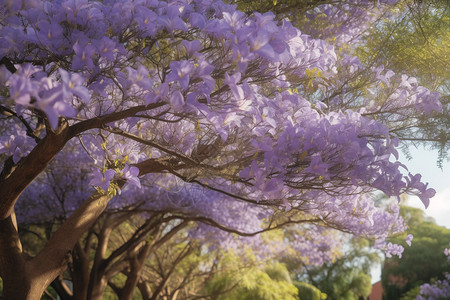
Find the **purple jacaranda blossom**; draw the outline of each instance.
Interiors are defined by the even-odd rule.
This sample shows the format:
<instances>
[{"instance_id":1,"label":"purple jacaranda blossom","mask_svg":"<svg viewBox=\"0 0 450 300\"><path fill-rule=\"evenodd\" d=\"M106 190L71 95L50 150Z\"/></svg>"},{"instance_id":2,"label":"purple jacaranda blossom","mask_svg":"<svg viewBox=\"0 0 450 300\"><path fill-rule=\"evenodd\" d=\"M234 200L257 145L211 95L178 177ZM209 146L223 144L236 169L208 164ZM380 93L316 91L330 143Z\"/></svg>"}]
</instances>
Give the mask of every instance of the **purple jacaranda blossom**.
<instances>
[{"instance_id":1,"label":"purple jacaranda blossom","mask_svg":"<svg viewBox=\"0 0 450 300\"><path fill-rule=\"evenodd\" d=\"M126 165L122 171L122 178L125 179L126 179L127 183L128 183L137 187L137 188L141 188L141 184L139 178L138 179L139 174L139 170L137 167Z\"/></svg>"},{"instance_id":2,"label":"purple jacaranda blossom","mask_svg":"<svg viewBox=\"0 0 450 300\"><path fill-rule=\"evenodd\" d=\"M329 165L323 162L320 154L314 154L311 161L310 165L306 170L311 173L317 175L321 176L324 178L328 178L328 171Z\"/></svg>"},{"instance_id":3,"label":"purple jacaranda blossom","mask_svg":"<svg viewBox=\"0 0 450 300\"><path fill-rule=\"evenodd\" d=\"M244 97L244 93L242 87L241 87L237 85L241 79L241 72L237 72L230 76L229 77L228 73L225 73L225 77L224 84L228 85L234 96L236 100L242 100Z\"/></svg>"},{"instance_id":4,"label":"purple jacaranda blossom","mask_svg":"<svg viewBox=\"0 0 450 300\"><path fill-rule=\"evenodd\" d=\"M81 23L82 14L79 12L89 7L89 2L86 0L69 0L62 3L61 6L65 9L65 13L70 24L74 26Z\"/></svg>"},{"instance_id":5,"label":"purple jacaranda blossom","mask_svg":"<svg viewBox=\"0 0 450 300\"><path fill-rule=\"evenodd\" d=\"M18 104L25 106L29 105L30 101L30 93L36 90L36 84L33 84L29 79L22 76L16 75L18 74L14 74L9 78L10 88L10 97Z\"/></svg>"},{"instance_id":6,"label":"purple jacaranda blossom","mask_svg":"<svg viewBox=\"0 0 450 300\"><path fill-rule=\"evenodd\" d=\"M12 74L4 65L1 65L0 68L0 86L1 86L5 85L9 78Z\"/></svg>"},{"instance_id":7,"label":"purple jacaranda blossom","mask_svg":"<svg viewBox=\"0 0 450 300\"><path fill-rule=\"evenodd\" d=\"M388 86L390 85L390 78L394 76L396 74L391 70L387 70L385 74L383 74L385 75L377 74L376 78L381 81Z\"/></svg>"},{"instance_id":8,"label":"purple jacaranda blossom","mask_svg":"<svg viewBox=\"0 0 450 300\"><path fill-rule=\"evenodd\" d=\"M404 250L403 246L395 244L393 244L390 242L386 244L386 250L385 248L386 253L386 257L392 257L392 255L395 255L399 257L400 259L402 256L402 254Z\"/></svg>"},{"instance_id":9,"label":"purple jacaranda blossom","mask_svg":"<svg viewBox=\"0 0 450 300\"><path fill-rule=\"evenodd\" d=\"M4 1L1 3L2 13L6 13L13 14L20 10L23 4L22 1L14 1L10 0L8 1Z\"/></svg>"},{"instance_id":10,"label":"purple jacaranda blossom","mask_svg":"<svg viewBox=\"0 0 450 300\"><path fill-rule=\"evenodd\" d=\"M177 212L204 215L232 228L261 230L262 222L253 222L247 218L252 210L252 205L206 191L180 193L179 187L195 184L181 180L192 175L207 187L260 202L255 210L268 221L273 214L271 207L299 211L306 219L319 217L327 224L358 235L366 235L376 238L403 230L398 212L375 208L366 192L381 190L394 197L403 192L420 193L428 197L428 188L415 183L407 187L397 164L389 160L395 152L388 127L375 119L377 108L367 107L368 116L364 119L358 109L367 101L359 98L357 103L350 101L353 91L345 81L365 67L355 62L344 65L341 54L338 59L331 44L304 35L285 20L276 20L272 14L246 14L215 0L164 1L152 0L118 1L113 0L97 1L47 1L35 12L23 8L13 21L0 28L0 57L20 58L36 59L35 63L50 62L44 69L50 74L28 76L18 72L18 87L14 91L23 90L25 94L5 93L11 100L33 109L23 109L23 116L33 126L44 111L53 126L57 126L58 117L72 115L73 94L85 101L92 95L91 103L77 107L77 117L68 121L75 128L93 125L97 129L80 132L61 152L68 162L77 161L77 168L63 168L60 162L52 162L63 174L71 172L82 188L86 185L82 170L92 174L92 158L98 166L105 160L123 162L126 155L130 164L149 159L170 158L170 163L189 156L198 145L222 140L216 152L221 152L208 158L201 172L183 163L173 164L182 176L146 174L142 190L147 208L168 208ZM397 94L385 102L369 100L392 113L388 118L379 118L390 126L397 115L397 108L407 107L408 117L433 108L429 95L408 81L411 87L388 86ZM116 171L125 177L131 185L115 203L117 209L139 201L137 189L141 186L137 168L128 166L121 170L97 171L92 182L107 191ZM37 24L44 19L64 27L64 43L69 52L64 54L47 48L37 41L38 30L24 28L12 29L9 25ZM309 239L298 239L298 249L312 261L323 262L316 253L332 251L326 241L328 236L315 225L304 229ZM309 96L301 90L306 68L322 70L324 86L315 95ZM3 152L13 143L23 145L8 127L13 122L23 125L17 118L2 118ZM338 101L312 107L313 102L339 91ZM73 212L86 197L70 200ZM50 24L42 23L43 33L54 35ZM375 92L383 89L373 74L367 74L374 80ZM170 197L158 197L167 194L159 188L163 185L173 192ZM388 84L400 83L400 77L396 76L387 79ZM286 91L297 83L303 98L292 90ZM120 130L136 136L133 141L122 136ZM400 249L383 244L383 248L399 254ZM163 146L158 149L142 142L147 140ZM87 82L71 72L77 70L87 78ZM159 105L149 105L144 112L143 101L148 104L160 101ZM24 146L16 146L13 155ZM82 164L80 157L85 157L88 161ZM235 180L238 173L245 177ZM13 87L8 78L7 88ZM66 68L58 73L55 68ZM111 127L118 130L107 133ZM179 182L171 186L170 180Z\"/></svg>"},{"instance_id":11,"label":"purple jacaranda blossom","mask_svg":"<svg viewBox=\"0 0 450 300\"><path fill-rule=\"evenodd\" d=\"M142 6L136 11L134 18L134 19L137 23L139 27L139 29L143 31L143 36L152 36L156 33L159 28L158 27L158 23L157 21L159 20L158 16L154 11L149 9L149 8Z\"/></svg>"},{"instance_id":12,"label":"purple jacaranda blossom","mask_svg":"<svg viewBox=\"0 0 450 300\"><path fill-rule=\"evenodd\" d=\"M176 30L187 31L188 28L186 24L180 17L180 10L182 10L181 6L174 5L169 7L168 6L166 15L164 15L159 17L159 22L164 25L169 32L172 32Z\"/></svg>"},{"instance_id":13,"label":"purple jacaranda blossom","mask_svg":"<svg viewBox=\"0 0 450 300\"><path fill-rule=\"evenodd\" d=\"M107 98L108 96L107 92L106 91L108 86L112 86L110 85L114 82L109 78L106 78L102 76L99 76L99 78L89 84L89 89L92 93L94 95L98 95Z\"/></svg>"},{"instance_id":14,"label":"purple jacaranda blossom","mask_svg":"<svg viewBox=\"0 0 450 300\"><path fill-rule=\"evenodd\" d=\"M250 50L250 46L248 46L245 40L244 42L237 44L233 44L232 48L233 54L233 59L237 64L239 72L244 73L245 73L246 70L248 66L249 61L253 58Z\"/></svg>"},{"instance_id":15,"label":"purple jacaranda blossom","mask_svg":"<svg viewBox=\"0 0 450 300\"><path fill-rule=\"evenodd\" d=\"M90 99L89 90L82 84L86 81L80 74L74 73L70 73L63 69L59 69L59 74L60 72L61 79L64 84L63 86L66 99L67 98L71 98L73 94L80 98L83 102L88 103Z\"/></svg>"},{"instance_id":16,"label":"purple jacaranda blossom","mask_svg":"<svg viewBox=\"0 0 450 300\"><path fill-rule=\"evenodd\" d=\"M409 245L407 246L411 246L411 241L413 240L413 236L412 234L408 234L405 240L405 242Z\"/></svg>"},{"instance_id":17,"label":"purple jacaranda blossom","mask_svg":"<svg viewBox=\"0 0 450 300\"><path fill-rule=\"evenodd\" d=\"M106 58L110 62L114 61L115 57L115 52L118 52L118 45L114 41L107 37L103 37L97 47L98 47L98 54L102 57Z\"/></svg>"},{"instance_id":18,"label":"purple jacaranda blossom","mask_svg":"<svg viewBox=\"0 0 450 300\"><path fill-rule=\"evenodd\" d=\"M416 300L440 300L447 299L450 294L450 274L446 273L445 272L443 280L437 280L431 284L427 283L420 286L420 294L416 298Z\"/></svg>"},{"instance_id":19,"label":"purple jacaranda blossom","mask_svg":"<svg viewBox=\"0 0 450 300\"><path fill-rule=\"evenodd\" d=\"M427 188L429 189L424 189L418 196L420 200L421 200L425 207L426 208L428 207L430 203L430 199L435 196L436 192L433 188Z\"/></svg>"},{"instance_id":20,"label":"purple jacaranda blossom","mask_svg":"<svg viewBox=\"0 0 450 300\"><path fill-rule=\"evenodd\" d=\"M149 104L158 102L158 101L167 97L169 93L169 86L168 84L164 82L159 86L153 89L153 92L150 92L145 95L144 98L146 105L150 105Z\"/></svg>"},{"instance_id":21,"label":"purple jacaranda blossom","mask_svg":"<svg viewBox=\"0 0 450 300\"><path fill-rule=\"evenodd\" d=\"M188 56L191 56L201 49L201 43L199 40L195 40L191 41L183 40L181 43L185 48Z\"/></svg>"},{"instance_id":22,"label":"purple jacaranda blossom","mask_svg":"<svg viewBox=\"0 0 450 300\"><path fill-rule=\"evenodd\" d=\"M32 105L45 113L47 117L52 128L55 129L58 127L58 120L59 116L71 117L75 116L75 109L70 105L64 101L66 96L63 88L61 85L57 86L49 79L47 79L42 86L43 87L36 96L36 102Z\"/></svg>"},{"instance_id":23,"label":"purple jacaranda blossom","mask_svg":"<svg viewBox=\"0 0 450 300\"><path fill-rule=\"evenodd\" d=\"M413 77L410 77L404 74L401 77L401 82L399 86L400 88L403 87L410 89L417 86L417 79Z\"/></svg>"},{"instance_id":24,"label":"purple jacaranda blossom","mask_svg":"<svg viewBox=\"0 0 450 300\"><path fill-rule=\"evenodd\" d=\"M250 46L251 51L253 51L262 56L269 59L273 59L275 54L275 53L272 47L269 43L270 38L270 34L265 30L261 29L256 33L256 37L255 35L250 36Z\"/></svg>"},{"instance_id":25,"label":"purple jacaranda blossom","mask_svg":"<svg viewBox=\"0 0 450 300\"><path fill-rule=\"evenodd\" d=\"M226 12L223 13L223 19L225 22L229 27L229 29L234 30L238 29L242 27L244 23L245 14L239 11L236 11L232 13Z\"/></svg>"},{"instance_id":26,"label":"purple jacaranda blossom","mask_svg":"<svg viewBox=\"0 0 450 300\"><path fill-rule=\"evenodd\" d=\"M170 104L173 110L178 113L183 111L183 106L185 105L184 98L183 94L179 91L174 91L170 97Z\"/></svg>"},{"instance_id":27,"label":"purple jacaranda blossom","mask_svg":"<svg viewBox=\"0 0 450 300\"><path fill-rule=\"evenodd\" d=\"M420 99L415 105L417 109L421 109L422 110L427 114L429 114L433 112L433 111L440 112L442 111L442 104L440 100L441 96L440 94L436 92L432 92L427 89L423 87L419 87L416 89L418 93L416 98Z\"/></svg>"},{"instance_id":28,"label":"purple jacaranda blossom","mask_svg":"<svg viewBox=\"0 0 450 300\"><path fill-rule=\"evenodd\" d=\"M426 209L429 206L430 200L436 193L435 189L429 188L428 189L428 184L424 184L421 180L422 176L420 174L412 175L410 172L408 176L409 177L405 177L407 184L408 187L413 189L417 189L419 193L417 195L423 203Z\"/></svg>"},{"instance_id":29,"label":"purple jacaranda blossom","mask_svg":"<svg viewBox=\"0 0 450 300\"><path fill-rule=\"evenodd\" d=\"M200 85L200 87L201 91L207 99L209 102L209 94L214 90L215 86L215 80L209 75L213 72L214 68L211 64L202 57L201 57L197 63L194 69L193 76L196 77L200 77L204 83Z\"/></svg>"},{"instance_id":30,"label":"purple jacaranda blossom","mask_svg":"<svg viewBox=\"0 0 450 300\"><path fill-rule=\"evenodd\" d=\"M5 136L0 139L0 154L4 154L8 156L13 156L13 162L16 163L24 156L29 153L30 150L29 137L27 137L26 132L20 129L15 135L10 135L9 137Z\"/></svg>"},{"instance_id":31,"label":"purple jacaranda blossom","mask_svg":"<svg viewBox=\"0 0 450 300\"><path fill-rule=\"evenodd\" d=\"M50 23L46 20L42 20L37 24L38 32L37 36L40 42L51 49L57 49L61 46L63 42L63 38L62 33L63 33L63 29L58 23L54 22Z\"/></svg>"},{"instance_id":32,"label":"purple jacaranda blossom","mask_svg":"<svg viewBox=\"0 0 450 300\"><path fill-rule=\"evenodd\" d=\"M149 77L149 75L148 71L144 66L140 65L137 70L134 69L130 67L127 68L128 74L128 80L129 80L131 84L135 84L144 89L149 90L151 89L153 84L153 80Z\"/></svg>"},{"instance_id":33,"label":"purple jacaranda blossom","mask_svg":"<svg viewBox=\"0 0 450 300\"><path fill-rule=\"evenodd\" d=\"M209 96L204 93L202 93L202 90L205 90L202 84L197 90L197 91L189 93L186 95L185 100L186 106L183 108L187 111L192 112L199 112L207 116L210 111L210 110L207 104L203 103L203 101L199 102L198 99L202 99L202 101L205 97L208 104L209 100Z\"/></svg>"},{"instance_id":34,"label":"purple jacaranda blossom","mask_svg":"<svg viewBox=\"0 0 450 300\"><path fill-rule=\"evenodd\" d=\"M205 16L199 13L195 13L195 12L190 14L190 22L192 27L197 27L201 29L203 29L206 25L206 21Z\"/></svg>"},{"instance_id":35,"label":"purple jacaranda blossom","mask_svg":"<svg viewBox=\"0 0 450 300\"><path fill-rule=\"evenodd\" d=\"M73 107L66 102L67 95L64 90L63 85L59 84L51 78L46 77L44 73L37 68L27 64L18 70L15 74L11 75L8 81L10 88L11 97L16 103L26 107L32 106L40 110L46 114L50 124L55 129L58 125L58 117L61 116L71 117L75 115L75 111ZM83 95L78 88L76 92L83 96ZM33 102L30 101L33 96Z\"/></svg>"},{"instance_id":36,"label":"purple jacaranda blossom","mask_svg":"<svg viewBox=\"0 0 450 300\"><path fill-rule=\"evenodd\" d=\"M72 67L74 70L78 70L82 69L86 67L91 70L95 68L93 60L93 57L96 51L95 47L91 44L86 44L88 45L82 46L78 41L73 47L73 49L75 53L72 63Z\"/></svg>"},{"instance_id":37,"label":"purple jacaranda blossom","mask_svg":"<svg viewBox=\"0 0 450 300\"><path fill-rule=\"evenodd\" d=\"M89 185L96 187L100 187L103 191L108 191L109 186L111 181L114 177L116 173L114 170L110 169L105 170L103 174L99 169L95 168L93 171L93 177L91 181L90 180Z\"/></svg>"},{"instance_id":38,"label":"purple jacaranda blossom","mask_svg":"<svg viewBox=\"0 0 450 300\"><path fill-rule=\"evenodd\" d=\"M278 194L280 190L279 184L280 180L276 178L267 178L266 174L265 169L261 167L254 160L250 166L241 171L239 175L242 178L250 178L254 180L254 185L259 189L264 192L265 196L271 196L268 194L274 195ZM258 200L261 200L261 196Z\"/></svg>"},{"instance_id":39,"label":"purple jacaranda blossom","mask_svg":"<svg viewBox=\"0 0 450 300\"><path fill-rule=\"evenodd\" d=\"M24 47L23 39L21 30L17 28L4 27L0 29L0 56L2 57L14 52L19 51Z\"/></svg>"},{"instance_id":40,"label":"purple jacaranda blossom","mask_svg":"<svg viewBox=\"0 0 450 300\"><path fill-rule=\"evenodd\" d=\"M189 86L190 74L193 69L193 66L192 62L185 60L181 60L183 61L172 61L170 64L171 73L167 76L167 80L170 82L171 81L175 81L179 82L182 88L186 90Z\"/></svg>"},{"instance_id":41,"label":"purple jacaranda blossom","mask_svg":"<svg viewBox=\"0 0 450 300\"><path fill-rule=\"evenodd\" d=\"M38 90L38 83L31 78L41 70L31 64L24 64L26 65L19 66L17 71L9 77L6 84L10 86L10 97L18 104L25 106L29 105L30 101L30 95L34 93Z\"/></svg>"}]
</instances>

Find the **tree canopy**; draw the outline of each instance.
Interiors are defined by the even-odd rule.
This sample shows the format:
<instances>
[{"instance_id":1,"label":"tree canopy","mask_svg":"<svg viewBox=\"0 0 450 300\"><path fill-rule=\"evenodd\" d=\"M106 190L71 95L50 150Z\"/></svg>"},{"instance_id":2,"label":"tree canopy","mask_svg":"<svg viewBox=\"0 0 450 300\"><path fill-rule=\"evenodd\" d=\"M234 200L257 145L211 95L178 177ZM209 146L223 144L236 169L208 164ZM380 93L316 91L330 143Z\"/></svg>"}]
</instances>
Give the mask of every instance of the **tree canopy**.
<instances>
[{"instance_id":1,"label":"tree canopy","mask_svg":"<svg viewBox=\"0 0 450 300\"><path fill-rule=\"evenodd\" d=\"M334 248L341 244L334 238L336 230L373 239L377 247L390 254L401 255L404 247L386 241L388 235L406 230L396 198L403 194L417 195L427 207L435 191L398 161L397 148L402 137L422 134L424 115L432 117L443 111L440 95L419 83L414 77L392 71L379 64L368 65L343 47L359 37L370 21L379 17L396 1L351 1L334 5L318 3L299 10L305 18L291 18L297 28L284 15L287 11L261 13L212 0L135 1L117 0L94 1L80 0L44 1L4 1L0 5L0 124L0 276L3 281L3 297L9 299L39 299L45 289L69 267L83 267L80 298L99 299L117 274L128 278L117 294L130 296L138 284L146 258L182 231L186 240L207 239L219 247L239 249L243 244L252 245L261 256L291 247L312 264L321 264L332 258ZM44 247L26 255L17 229L34 224L46 224ZM296 225L277 248L265 242L260 233ZM388 207L376 206L370 194L380 192L394 199ZM258 274L270 281L278 271L268 270ZM111 233L127 227L120 238Z\"/></svg>"},{"instance_id":2,"label":"tree canopy","mask_svg":"<svg viewBox=\"0 0 450 300\"><path fill-rule=\"evenodd\" d=\"M306 264L296 257L289 257L287 261L287 267L296 278L298 280L310 283L326 295L328 300L337 299L359 299L360 297L367 298L370 293L372 288L370 272L372 266L376 263L380 262L379 254L369 248L369 241L359 238L348 239L348 237L342 236L341 238L348 241L342 245L343 251L333 259L318 266L313 266Z\"/></svg>"},{"instance_id":3,"label":"tree canopy","mask_svg":"<svg viewBox=\"0 0 450 300\"><path fill-rule=\"evenodd\" d=\"M382 281L386 297L390 299L399 299L410 290L423 284L431 282L434 279L445 279L445 273L450 271L444 251L449 246L450 236L450 229L438 225L432 220L425 218L423 210L416 208L405 206L400 209L408 225L408 234L412 234L414 243L410 242L411 246L406 247L400 260L398 257L387 258L384 264L382 272ZM405 239L405 233L397 238L392 242L399 242Z\"/></svg>"}]
</instances>

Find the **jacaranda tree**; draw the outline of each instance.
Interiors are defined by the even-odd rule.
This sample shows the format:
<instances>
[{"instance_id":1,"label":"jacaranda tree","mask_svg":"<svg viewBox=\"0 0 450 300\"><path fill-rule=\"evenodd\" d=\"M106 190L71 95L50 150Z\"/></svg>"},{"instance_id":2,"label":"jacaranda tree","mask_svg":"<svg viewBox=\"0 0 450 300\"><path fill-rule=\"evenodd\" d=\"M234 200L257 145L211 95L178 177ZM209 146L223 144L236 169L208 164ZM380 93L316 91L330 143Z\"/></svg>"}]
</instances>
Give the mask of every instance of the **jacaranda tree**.
<instances>
[{"instance_id":1,"label":"jacaranda tree","mask_svg":"<svg viewBox=\"0 0 450 300\"><path fill-rule=\"evenodd\" d=\"M414 78L376 66L363 66L357 58L336 50L331 40L314 38L304 34L287 20L270 13L242 13L233 6L214 0L144 1L87 0L45 1L1 1L0 32L0 109L2 113L0 132L0 151L2 166L0 177L0 271L5 299L39 299L44 290L66 269L74 248L105 211L119 211L126 217L129 207L149 212L150 221L158 213L177 220L168 229L190 221L198 222L199 229L191 234L205 237L218 230L250 235L289 224L299 224L307 234L294 241L303 256L317 257L317 245L326 239L327 227L376 240L374 245L392 254L400 254L403 247L384 242L388 235L405 229L396 201L388 208L374 206L369 193L379 191L391 197L405 193L418 195L426 207L435 192L396 159L399 132L417 132L418 119L441 110L439 95L419 86ZM29 222L33 219L51 220L57 217L59 221L42 250L30 256L23 251L17 229L17 222ZM329 32L336 35L337 46L356 31L350 25ZM351 13L340 13L339 7L332 16L348 18ZM369 11L373 1L366 1L363 11ZM365 20L358 9L355 17ZM393 1L380 1L383 6Z\"/></svg>"}]
</instances>

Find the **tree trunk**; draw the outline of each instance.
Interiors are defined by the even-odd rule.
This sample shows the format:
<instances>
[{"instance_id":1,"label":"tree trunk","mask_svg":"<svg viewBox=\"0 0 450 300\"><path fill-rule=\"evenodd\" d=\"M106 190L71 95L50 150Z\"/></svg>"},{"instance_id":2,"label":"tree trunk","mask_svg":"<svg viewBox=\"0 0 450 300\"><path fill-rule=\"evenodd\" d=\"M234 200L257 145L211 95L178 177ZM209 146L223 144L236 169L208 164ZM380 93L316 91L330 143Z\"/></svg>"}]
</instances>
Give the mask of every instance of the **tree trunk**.
<instances>
[{"instance_id":1,"label":"tree trunk","mask_svg":"<svg viewBox=\"0 0 450 300\"><path fill-rule=\"evenodd\" d=\"M53 158L76 131L76 127L70 134L66 123L57 133L50 134L34 148L28 156L19 161L17 165L9 166L0 173L0 276L3 282L3 299L12 300L39 300L46 289L67 267L74 246L81 237L95 222L104 210L106 206L113 196L109 194L95 193L84 202L62 225L52 236L40 253L35 258L29 258L23 253L17 229L17 224L15 219L14 208L16 201L22 192L45 168L49 161ZM140 176L153 171L160 171L168 167L153 158L136 165L140 170ZM98 286L88 299L102 299L102 295L108 281L102 278ZM116 183L120 189L125 184L125 180L118 180Z\"/></svg>"},{"instance_id":2,"label":"tree trunk","mask_svg":"<svg viewBox=\"0 0 450 300\"><path fill-rule=\"evenodd\" d=\"M81 235L88 230L103 211L107 203L111 200L112 196L95 193L80 206L63 224L53 235L47 243L43 250L35 257L31 259L26 259L20 242L14 214L0 221L0 276L2 277L4 286L3 298L10 300L40 300L41 296L54 279L61 274L67 267L72 250Z\"/></svg>"},{"instance_id":3,"label":"tree trunk","mask_svg":"<svg viewBox=\"0 0 450 300\"><path fill-rule=\"evenodd\" d=\"M122 300L131 300L133 296L136 287L140 278L141 273L144 266L145 260L148 256L151 248L149 243L146 243L136 256L131 258L130 267L130 273L127 278L125 285L121 291L119 299Z\"/></svg>"},{"instance_id":4,"label":"tree trunk","mask_svg":"<svg viewBox=\"0 0 450 300\"><path fill-rule=\"evenodd\" d=\"M10 215L9 217L0 221L0 275L3 281L3 299L28 299L29 292L31 288L31 281L26 272L26 261L23 255L15 220L14 215Z\"/></svg>"},{"instance_id":5,"label":"tree trunk","mask_svg":"<svg viewBox=\"0 0 450 300\"><path fill-rule=\"evenodd\" d=\"M107 286L107 281L105 277L103 276L94 284L93 284L91 289L89 289L87 300L101 300L103 299L103 295Z\"/></svg>"},{"instance_id":6,"label":"tree trunk","mask_svg":"<svg viewBox=\"0 0 450 300\"><path fill-rule=\"evenodd\" d=\"M70 269L72 278L73 286L73 300L86 300L87 296L88 287L89 279L89 258L87 253L83 250L81 246L77 243L74 249L72 256L72 264Z\"/></svg>"},{"instance_id":7,"label":"tree trunk","mask_svg":"<svg viewBox=\"0 0 450 300\"><path fill-rule=\"evenodd\" d=\"M65 285L64 279L62 275L61 274L58 278L53 281L51 285L58 295L61 300L73 300L73 294L72 292L66 284Z\"/></svg>"},{"instance_id":8,"label":"tree trunk","mask_svg":"<svg viewBox=\"0 0 450 300\"><path fill-rule=\"evenodd\" d=\"M143 299L150 299L152 294L150 286L146 281L142 280L141 279L137 285L137 286L141 294Z\"/></svg>"}]
</instances>

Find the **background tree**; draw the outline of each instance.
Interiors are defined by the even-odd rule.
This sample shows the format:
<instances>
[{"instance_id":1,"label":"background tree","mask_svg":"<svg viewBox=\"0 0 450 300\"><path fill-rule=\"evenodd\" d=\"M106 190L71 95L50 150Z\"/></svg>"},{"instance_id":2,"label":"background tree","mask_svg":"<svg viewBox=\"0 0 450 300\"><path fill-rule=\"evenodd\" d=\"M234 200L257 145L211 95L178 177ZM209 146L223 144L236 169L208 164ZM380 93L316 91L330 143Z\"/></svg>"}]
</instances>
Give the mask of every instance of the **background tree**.
<instances>
[{"instance_id":1,"label":"background tree","mask_svg":"<svg viewBox=\"0 0 450 300\"><path fill-rule=\"evenodd\" d=\"M241 269L237 265L233 266L230 264L224 271L219 273L207 283L206 288L208 294L211 295L211 299L289 299L297 299L298 290L292 283L288 273L286 267L279 263L269 263L264 267L257 267L256 265L250 268ZM221 263L236 263L242 259L234 257L232 261L225 261Z\"/></svg>"},{"instance_id":2,"label":"background tree","mask_svg":"<svg viewBox=\"0 0 450 300\"><path fill-rule=\"evenodd\" d=\"M411 207L403 206L401 210L404 217L408 225L408 233L414 235L414 241L411 246L406 248L401 258L392 257L386 259L382 271L382 282L385 293L386 299L399 299L410 290L416 288L422 284L430 282L432 278L439 279L444 279L444 274L450 270L443 250L448 246L448 241L450 238L450 230L444 227L436 225L434 221L429 219L425 218L423 210ZM404 235L392 240L394 242L404 239Z\"/></svg>"},{"instance_id":3,"label":"background tree","mask_svg":"<svg viewBox=\"0 0 450 300\"><path fill-rule=\"evenodd\" d=\"M450 6L447 1L434 0L430 1L405 1L398 2L395 9L398 13L398 18L384 20L370 29L369 33L364 36L363 46L357 49L358 56L363 60L384 64L387 68L416 77L420 84L439 91L448 96L450 75L448 69L448 51L449 21Z\"/></svg>"},{"instance_id":4,"label":"background tree","mask_svg":"<svg viewBox=\"0 0 450 300\"><path fill-rule=\"evenodd\" d=\"M372 287L370 273L371 266L376 263L379 262L380 258L377 253L370 248L368 241L360 238L356 238L348 241L343 247L343 252L338 255L331 261L325 263L319 266L310 265L300 259L291 258L287 266L291 273L295 275L295 279L299 281L307 282L318 288L321 292L326 294L328 299L358 299L361 297L367 297L370 293Z\"/></svg>"},{"instance_id":5,"label":"background tree","mask_svg":"<svg viewBox=\"0 0 450 300\"><path fill-rule=\"evenodd\" d=\"M426 140L426 145L439 150L438 164L441 165L442 161L448 157L448 151L447 144L449 128L448 119L448 107L450 87L449 45L450 27L450 7L447 1L434 0L430 1L415 1L406 0L398 2L395 9L397 17L381 20L376 26L372 26L368 32L363 38L362 46L356 49L356 53L361 60L371 64L381 64L395 72L407 74L416 78L420 84L441 92L444 109L441 115L437 115L434 119L427 118L421 121L423 134L409 138L410 142L416 146L423 145ZM407 146L402 149L408 154Z\"/></svg>"},{"instance_id":6,"label":"background tree","mask_svg":"<svg viewBox=\"0 0 450 300\"><path fill-rule=\"evenodd\" d=\"M327 295L314 286L305 282L302 282L294 281L294 284L297 288L299 292L299 298L305 300L323 300L327 298Z\"/></svg>"}]
</instances>

